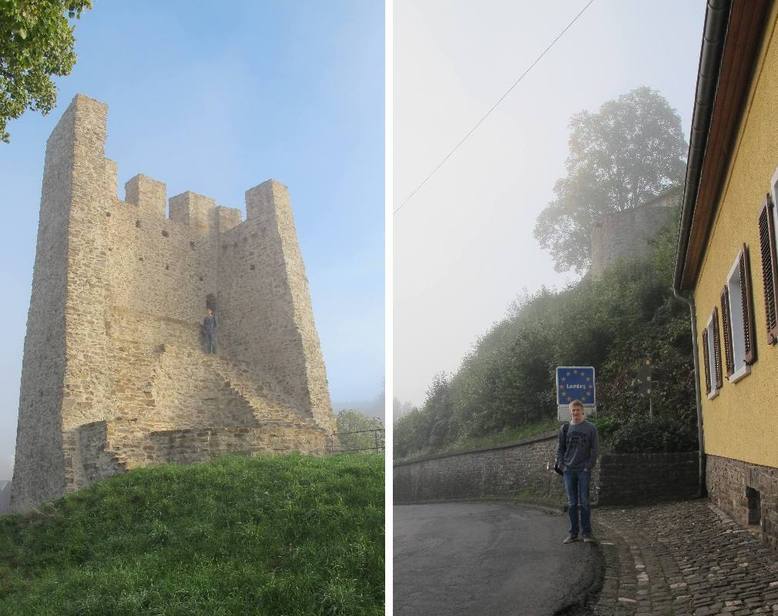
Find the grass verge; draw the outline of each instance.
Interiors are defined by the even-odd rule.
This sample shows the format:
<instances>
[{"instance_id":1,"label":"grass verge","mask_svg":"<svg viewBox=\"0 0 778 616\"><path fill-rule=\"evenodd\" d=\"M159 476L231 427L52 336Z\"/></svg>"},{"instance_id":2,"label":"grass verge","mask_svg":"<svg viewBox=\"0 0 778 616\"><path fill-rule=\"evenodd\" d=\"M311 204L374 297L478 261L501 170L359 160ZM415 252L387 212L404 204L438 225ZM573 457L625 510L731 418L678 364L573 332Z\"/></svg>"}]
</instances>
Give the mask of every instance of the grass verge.
<instances>
[{"instance_id":1,"label":"grass verge","mask_svg":"<svg viewBox=\"0 0 778 616\"><path fill-rule=\"evenodd\" d=\"M274 616L384 614L384 496L383 455L355 455L320 457L294 455L252 458L226 457L210 463L187 466L170 465L141 469L103 481L48 505L32 515L0 517L0 614L71 615L201 615L265 614Z\"/></svg>"},{"instance_id":2,"label":"grass verge","mask_svg":"<svg viewBox=\"0 0 778 616\"><path fill-rule=\"evenodd\" d=\"M520 441L550 433L559 430L559 422L555 418L526 424L519 427L503 430L497 433L476 437L462 438L438 448L427 448L421 451L416 451L401 459L396 459L395 462L401 462L431 455L457 453L480 449L485 449L514 444Z\"/></svg>"}]
</instances>

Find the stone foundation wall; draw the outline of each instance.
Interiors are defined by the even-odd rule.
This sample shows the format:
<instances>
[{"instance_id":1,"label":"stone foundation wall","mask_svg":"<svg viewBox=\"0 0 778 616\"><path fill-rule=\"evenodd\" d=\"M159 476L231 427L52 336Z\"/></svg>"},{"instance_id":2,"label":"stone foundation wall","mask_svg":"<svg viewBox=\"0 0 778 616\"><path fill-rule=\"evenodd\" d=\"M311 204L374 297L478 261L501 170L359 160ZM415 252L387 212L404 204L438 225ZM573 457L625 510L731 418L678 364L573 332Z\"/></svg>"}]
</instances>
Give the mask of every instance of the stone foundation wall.
<instances>
[{"instance_id":1,"label":"stone foundation wall","mask_svg":"<svg viewBox=\"0 0 778 616\"><path fill-rule=\"evenodd\" d=\"M558 437L554 434L508 446L449 455L432 456L394 465L394 503L405 503L438 500L452 500L492 496L503 497L512 497L523 493L547 499L565 501L561 478L552 471L547 470L547 466L555 457Z\"/></svg>"},{"instance_id":2,"label":"stone foundation wall","mask_svg":"<svg viewBox=\"0 0 778 616\"><path fill-rule=\"evenodd\" d=\"M765 541L778 549L778 469L746 463L738 460L709 455L706 458L706 478L709 497L712 503L732 517L736 522L745 527L758 529ZM758 492L758 505L754 500L754 492ZM752 516L758 512L758 521ZM749 517L749 509L753 511Z\"/></svg>"},{"instance_id":3,"label":"stone foundation wall","mask_svg":"<svg viewBox=\"0 0 778 616\"><path fill-rule=\"evenodd\" d=\"M308 426L299 426L271 423L256 427L236 427L170 430L147 433L136 429L127 423L96 422L79 428L74 442L78 443L73 459L78 462L74 471L82 482L88 483L136 468L153 464L174 463L184 464L207 461L228 454L255 455L259 453L286 453L294 451L310 454L325 454L328 435L322 430Z\"/></svg>"},{"instance_id":4,"label":"stone foundation wall","mask_svg":"<svg viewBox=\"0 0 778 616\"><path fill-rule=\"evenodd\" d=\"M645 504L694 498L699 494L699 460L697 452L682 453L604 454L599 459L599 505L630 505Z\"/></svg>"}]
</instances>

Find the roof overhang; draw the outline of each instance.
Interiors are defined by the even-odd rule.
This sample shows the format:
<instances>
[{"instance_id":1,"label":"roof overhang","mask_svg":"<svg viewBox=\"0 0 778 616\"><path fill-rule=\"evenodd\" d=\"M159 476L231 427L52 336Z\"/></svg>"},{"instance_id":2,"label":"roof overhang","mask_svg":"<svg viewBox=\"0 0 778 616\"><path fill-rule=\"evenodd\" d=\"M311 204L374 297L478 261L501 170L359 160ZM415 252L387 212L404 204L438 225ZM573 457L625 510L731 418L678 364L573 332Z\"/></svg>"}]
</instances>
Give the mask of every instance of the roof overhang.
<instances>
[{"instance_id":1,"label":"roof overhang","mask_svg":"<svg viewBox=\"0 0 778 616\"><path fill-rule=\"evenodd\" d=\"M773 0L708 0L705 20L692 122L674 279L674 288L679 291L694 289L697 280L712 226L719 203L723 184L734 146L744 106L746 102L767 19Z\"/></svg>"}]
</instances>

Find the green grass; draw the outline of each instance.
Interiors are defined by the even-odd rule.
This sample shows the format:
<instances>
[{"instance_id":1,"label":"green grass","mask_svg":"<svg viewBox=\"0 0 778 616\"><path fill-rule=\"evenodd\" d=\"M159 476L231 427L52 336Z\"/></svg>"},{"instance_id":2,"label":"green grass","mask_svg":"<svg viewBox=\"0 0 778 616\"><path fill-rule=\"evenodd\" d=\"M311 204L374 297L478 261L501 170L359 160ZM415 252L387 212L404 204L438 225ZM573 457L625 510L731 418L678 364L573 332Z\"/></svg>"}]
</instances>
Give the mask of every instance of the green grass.
<instances>
[{"instance_id":1,"label":"green grass","mask_svg":"<svg viewBox=\"0 0 778 616\"><path fill-rule=\"evenodd\" d=\"M384 496L383 455L356 455L318 457L296 455L254 458L228 457L206 464L186 466L169 465L138 470L100 482L43 508L33 515L0 517L0 615L200 615L266 614L274 616L311 615L384 614Z\"/></svg>"}]
</instances>

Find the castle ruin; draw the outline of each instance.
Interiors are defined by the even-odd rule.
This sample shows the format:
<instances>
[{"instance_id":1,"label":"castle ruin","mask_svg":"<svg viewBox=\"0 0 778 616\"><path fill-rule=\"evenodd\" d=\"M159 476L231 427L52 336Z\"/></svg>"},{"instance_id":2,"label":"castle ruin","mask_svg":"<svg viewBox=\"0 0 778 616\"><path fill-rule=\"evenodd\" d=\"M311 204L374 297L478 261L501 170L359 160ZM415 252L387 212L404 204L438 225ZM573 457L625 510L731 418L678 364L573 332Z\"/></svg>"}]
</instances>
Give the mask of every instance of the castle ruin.
<instances>
[{"instance_id":1,"label":"castle ruin","mask_svg":"<svg viewBox=\"0 0 778 616\"><path fill-rule=\"evenodd\" d=\"M618 262L644 257L651 251L653 241L661 229L670 222L672 215L676 214L682 195L681 187L672 187L634 208L609 213L596 222L592 229L591 242L591 252L592 260L589 272L595 277L600 278L606 269Z\"/></svg>"},{"instance_id":2,"label":"castle ruin","mask_svg":"<svg viewBox=\"0 0 778 616\"><path fill-rule=\"evenodd\" d=\"M228 452L323 452L334 427L324 363L313 318L310 296L286 187L271 179L246 192L246 220L242 222L240 210L218 206L213 199L189 191L169 199L169 218L165 184L139 174L127 182L125 200L117 198L117 165L104 157L107 105L77 94L49 138L46 151L36 255L25 342L11 508L20 512L116 473L155 463L204 461ZM218 353L205 354L199 328L208 306L215 309L218 320Z\"/></svg>"}]
</instances>

